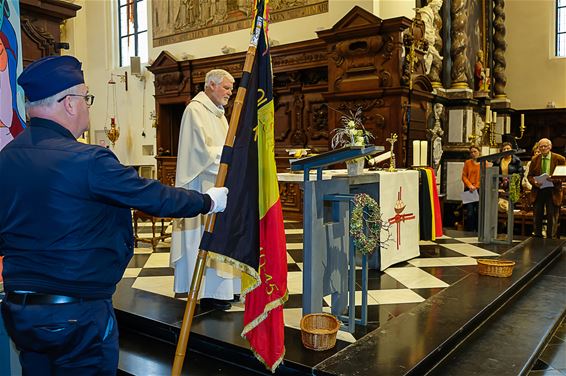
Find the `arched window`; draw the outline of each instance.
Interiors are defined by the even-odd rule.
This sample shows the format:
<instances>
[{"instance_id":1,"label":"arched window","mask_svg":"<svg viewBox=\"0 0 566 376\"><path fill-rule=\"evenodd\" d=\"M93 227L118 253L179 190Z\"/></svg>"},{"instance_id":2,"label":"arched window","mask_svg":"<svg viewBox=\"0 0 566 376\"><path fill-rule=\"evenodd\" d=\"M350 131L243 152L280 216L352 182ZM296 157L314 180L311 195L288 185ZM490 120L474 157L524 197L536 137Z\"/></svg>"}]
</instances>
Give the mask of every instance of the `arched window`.
<instances>
[{"instance_id":1,"label":"arched window","mask_svg":"<svg viewBox=\"0 0 566 376\"><path fill-rule=\"evenodd\" d=\"M130 56L139 56L142 63L148 61L148 35L147 0L118 0L119 45L120 59L120 66L130 66Z\"/></svg>"},{"instance_id":2,"label":"arched window","mask_svg":"<svg viewBox=\"0 0 566 376\"><path fill-rule=\"evenodd\" d=\"M566 0L557 0L556 5L556 56L566 57Z\"/></svg>"}]
</instances>

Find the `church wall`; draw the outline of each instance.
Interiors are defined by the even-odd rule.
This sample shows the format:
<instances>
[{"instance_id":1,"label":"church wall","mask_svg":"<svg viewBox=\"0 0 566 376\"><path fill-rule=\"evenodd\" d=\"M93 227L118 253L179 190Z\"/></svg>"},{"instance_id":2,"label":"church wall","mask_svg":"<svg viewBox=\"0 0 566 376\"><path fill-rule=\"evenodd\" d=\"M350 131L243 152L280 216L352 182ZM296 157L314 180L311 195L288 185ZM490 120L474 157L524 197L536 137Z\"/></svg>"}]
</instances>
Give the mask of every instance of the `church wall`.
<instances>
[{"instance_id":1,"label":"church wall","mask_svg":"<svg viewBox=\"0 0 566 376\"><path fill-rule=\"evenodd\" d=\"M511 102L512 107L518 110L544 108L550 101L554 102L557 108L566 108L566 58L560 58L554 57L555 9L555 0L509 0L505 3L507 42L506 60L507 64L507 84L506 93Z\"/></svg>"},{"instance_id":2,"label":"church wall","mask_svg":"<svg viewBox=\"0 0 566 376\"><path fill-rule=\"evenodd\" d=\"M129 75L129 67L117 68L118 52L112 47L115 43L114 18L111 1L87 0L76 0L75 3L83 7L78 13L76 18L66 23L65 30L72 49L64 53L75 55L82 61L86 79L91 93L96 96L95 103L91 108L91 143L95 143L97 134L103 131L106 122L107 94L107 84L111 73L122 74L128 70L128 92L123 84L117 80L116 89L118 100L118 118L121 134L113 150L123 164L140 165L155 165L154 156L142 156L142 145L149 144L155 145L155 129L151 127L149 116L154 107L154 98L153 76L148 72L145 90L144 83ZM329 0L329 12L270 25L270 37L282 44L316 38L316 31L330 28L354 6L358 5L382 18L390 18L404 15L410 17L414 14L414 0ZM163 49L180 58L187 53L197 58L220 55L222 46L234 47L237 51L245 51L249 40L249 29L154 48L150 40L149 59L155 59ZM146 138L141 136L144 121ZM149 33L151 36L151 16L149 16ZM151 15L151 4L148 4L148 14ZM142 108L145 97L145 110Z\"/></svg>"},{"instance_id":3,"label":"church wall","mask_svg":"<svg viewBox=\"0 0 566 376\"><path fill-rule=\"evenodd\" d=\"M515 109L544 108L549 101L554 101L557 107L566 107L566 59L553 58L554 28L554 0L508 0L505 5L507 34L507 82L506 92ZM114 39L112 1L76 0L75 3L83 7L74 19L68 21L64 29L71 47L68 53L75 55L84 62L85 75L91 92L96 95L95 105L91 109L91 142L95 142L96 131L102 131L105 125L107 84L111 72L123 74L126 68L116 68L117 51L113 49ZM155 143L155 131L148 116L154 107L152 74L146 73L147 81L144 93L144 83L130 76L127 93L123 83L117 82L116 87L118 102L118 117L121 135L114 150L123 164L156 164L153 155L142 156L141 145ZM357 1L329 0L329 13L301 18L271 25L270 36L282 44L316 38L316 31L329 28L356 3L384 19L402 15L412 17L414 0L373 0ZM198 57L212 56L221 54L220 48L227 45L241 52L246 48L248 40L248 29L235 32L150 49L150 58L154 58L163 50L167 50L180 57L185 53ZM141 136L145 124L146 138ZM145 97L145 111L142 105Z\"/></svg>"}]
</instances>

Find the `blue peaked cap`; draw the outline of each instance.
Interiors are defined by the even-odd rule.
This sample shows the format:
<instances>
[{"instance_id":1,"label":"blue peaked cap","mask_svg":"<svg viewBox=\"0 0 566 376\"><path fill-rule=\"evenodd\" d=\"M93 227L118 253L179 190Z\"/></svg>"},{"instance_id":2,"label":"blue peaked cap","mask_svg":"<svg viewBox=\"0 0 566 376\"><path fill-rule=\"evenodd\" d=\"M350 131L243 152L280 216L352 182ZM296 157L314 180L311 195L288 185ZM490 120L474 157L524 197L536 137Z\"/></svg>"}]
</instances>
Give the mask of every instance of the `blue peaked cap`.
<instances>
[{"instance_id":1,"label":"blue peaked cap","mask_svg":"<svg viewBox=\"0 0 566 376\"><path fill-rule=\"evenodd\" d=\"M83 71L81 69L82 63L73 56L48 56L35 61L25 68L17 80L18 84L22 87L29 102L34 102L54 95L73 86L84 83Z\"/></svg>"}]
</instances>

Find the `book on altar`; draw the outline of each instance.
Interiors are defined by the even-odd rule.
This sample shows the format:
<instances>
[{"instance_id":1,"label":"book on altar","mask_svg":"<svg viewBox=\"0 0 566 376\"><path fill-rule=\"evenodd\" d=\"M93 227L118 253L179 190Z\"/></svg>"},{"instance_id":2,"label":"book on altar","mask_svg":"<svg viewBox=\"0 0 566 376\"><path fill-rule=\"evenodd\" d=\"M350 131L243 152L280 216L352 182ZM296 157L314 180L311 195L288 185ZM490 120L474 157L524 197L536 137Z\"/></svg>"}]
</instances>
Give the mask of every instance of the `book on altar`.
<instances>
[{"instance_id":1,"label":"book on altar","mask_svg":"<svg viewBox=\"0 0 566 376\"><path fill-rule=\"evenodd\" d=\"M462 202L463 204L467 204L473 202L478 202L479 200L479 192L477 189L473 191L466 191L462 192L461 196Z\"/></svg>"},{"instance_id":2,"label":"book on altar","mask_svg":"<svg viewBox=\"0 0 566 376\"><path fill-rule=\"evenodd\" d=\"M541 189L554 187L554 185L552 181L548 180L549 176L550 177L547 173L544 173L540 175L533 178L537 181L537 182L541 184L538 188Z\"/></svg>"}]
</instances>

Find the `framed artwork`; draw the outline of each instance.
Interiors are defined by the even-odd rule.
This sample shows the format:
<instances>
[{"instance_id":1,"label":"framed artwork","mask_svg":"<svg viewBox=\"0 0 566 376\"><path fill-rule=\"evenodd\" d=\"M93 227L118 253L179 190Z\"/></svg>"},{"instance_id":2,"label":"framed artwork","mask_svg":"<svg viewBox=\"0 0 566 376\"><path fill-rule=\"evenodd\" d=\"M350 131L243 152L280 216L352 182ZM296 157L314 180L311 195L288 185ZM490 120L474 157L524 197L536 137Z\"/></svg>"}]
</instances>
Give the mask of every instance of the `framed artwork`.
<instances>
[{"instance_id":1,"label":"framed artwork","mask_svg":"<svg viewBox=\"0 0 566 376\"><path fill-rule=\"evenodd\" d=\"M22 69L21 40L19 14L19 4L18 0L1 0L0 3L0 150L15 137L25 128L25 117L23 95L22 89L18 86L16 81L18 75Z\"/></svg>"},{"instance_id":2,"label":"framed artwork","mask_svg":"<svg viewBox=\"0 0 566 376\"><path fill-rule=\"evenodd\" d=\"M251 27L253 1L249 0L161 0L152 2L152 14L153 26L152 35L154 47L226 33ZM271 0L269 3L270 19L272 23L328 12L328 0Z\"/></svg>"}]
</instances>

